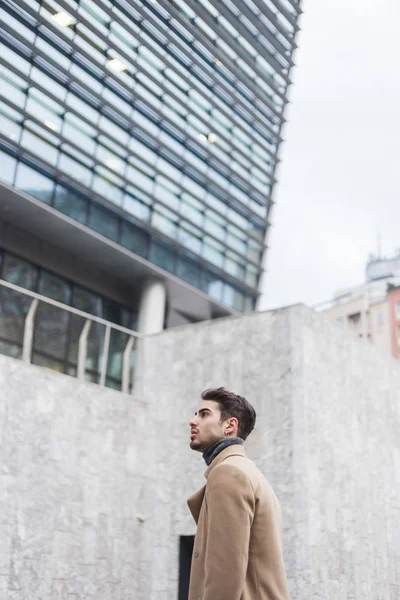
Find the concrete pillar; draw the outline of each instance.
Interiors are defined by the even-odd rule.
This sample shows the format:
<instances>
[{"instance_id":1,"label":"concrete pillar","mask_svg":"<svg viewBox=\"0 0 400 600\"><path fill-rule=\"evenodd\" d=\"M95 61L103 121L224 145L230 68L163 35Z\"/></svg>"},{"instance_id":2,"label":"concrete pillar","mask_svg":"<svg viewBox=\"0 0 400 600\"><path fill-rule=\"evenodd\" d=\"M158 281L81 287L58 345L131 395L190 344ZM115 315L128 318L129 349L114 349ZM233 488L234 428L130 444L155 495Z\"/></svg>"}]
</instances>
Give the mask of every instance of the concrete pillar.
<instances>
[{"instance_id":1,"label":"concrete pillar","mask_svg":"<svg viewBox=\"0 0 400 600\"><path fill-rule=\"evenodd\" d=\"M144 335L149 335L161 332L163 329L165 316L166 302L166 287L163 282L155 280L150 280L145 285L142 294L139 308L138 323L138 331ZM132 392L136 396L143 399L143 373L146 359L145 354L145 340L138 340L136 348L136 353L133 388Z\"/></svg>"},{"instance_id":2,"label":"concrete pillar","mask_svg":"<svg viewBox=\"0 0 400 600\"><path fill-rule=\"evenodd\" d=\"M139 308L138 323L138 329L140 333L147 335L157 333L163 330L165 316L166 300L166 288L164 282L153 280L147 282L143 290Z\"/></svg>"}]
</instances>

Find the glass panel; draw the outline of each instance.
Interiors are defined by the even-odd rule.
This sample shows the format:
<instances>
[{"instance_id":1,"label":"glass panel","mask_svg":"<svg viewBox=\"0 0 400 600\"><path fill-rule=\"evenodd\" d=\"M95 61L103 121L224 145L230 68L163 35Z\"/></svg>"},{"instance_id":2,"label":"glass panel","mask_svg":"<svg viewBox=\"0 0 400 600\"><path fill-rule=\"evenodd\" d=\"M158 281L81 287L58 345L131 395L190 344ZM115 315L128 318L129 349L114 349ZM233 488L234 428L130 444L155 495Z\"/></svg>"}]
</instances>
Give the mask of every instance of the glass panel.
<instances>
[{"instance_id":1,"label":"glass panel","mask_svg":"<svg viewBox=\"0 0 400 600\"><path fill-rule=\"evenodd\" d=\"M54 201L54 207L70 217L82 223L86 223L87 213L87 202L83 197L69 189L57 184Z\"/></svg>"},{"instance_id":2,"label":"glass panel","mask_svg":"<svg viewBox=\"0 0 400 600\"><path fill-rule=\"evenodd\" d=\"M177 229L177 216L172 213L165 208L157 204L153 211L151 221L152 226L158 229L167 235L174 238L176 237Z\"/></svg>"},{"instance_id":3,"label":"glass panel","mask_svg":"<svg viewBox=\"0 0 400 600\"><path fill-rule=\"evenodd\" d=\"M79 348L79 339L87 319L71 313L69 317L68 339L67 342L67 358L68 362L73 364L73 365L77 366L78 362ZM75 374L68 370L67 372L70 374Z\"/></svg>"},{"instance_id":4,"label":"glass panel","mask_svg":"<svg viewBox=\"0 0 400 600\"><path fill-rule=\"evenodd\" d=\"M3 341L0 338L0 354L3 354L9 356L13 358L20 358L22 354L22 347L20 344ZM0 311L0 319L2 318L1 315L1 308Z\"/></svg>"},{"instance_id":5,"label":"glass panel","mask_svg":"<svg viewBox=\"0 0 400 600\"><path fill-rule=\"evenodd\" d=\"M44 367L49 365L37 362L38 357L37 353L44 355L50 359L64 360L67 346L69 318L69 313L62 309L40 301L36 314L35 321L33 348L33 357L32 362L35 364L43 364ZM64 373L63 365L54 369Z\"/></svg>"},{"instance_id":6,"label":"glass panel","mask_svg":"<svg viewBox=\"0 0 400 600\"><path fill-rule=\"evenodd\" d=\"M16 111L4 104L0 102L0 129L1 133L10 139L15 142L19 140L21 132L21 128L20 124L22 120L22 115Z\"/></svg>"},{"instance_id":7,"label":"glass panel","mask_svg":"<svg viewBox=\"0 0 400 600\"><path fill-rule=\"evenodd\" d=\"M62 126L61 116L64 111L62 106L52 100L36 88L30 88L28 95L28 98L26 106L26 110L40 121L46 124L48 123L52 130L60 131Z\"/></svg>"},{"instance_id":8,"label":"glass panel","mask_svg":"<svg viewBox=\"0 0 400 600\"><path fill-rule=\"evenodd\" d=\"M27 85L25 81L13 73L8 69L0 65L0 70L1 92L4 97L8 98L16 105L21 108L24 108L26 100L26 96L25 92Z\"/></svg>"},{"instance_id":9,"label":"glass panel","mask_svg":"<svg viewBox=\"0 0 400 600\"><path fill-rule=\"evenodd\" d=\"M92 171L75 160L69 156L61 152L59 164L59 169L82 184L90 188L91 181L93 176Z\"/></svg>"},{"instance_id":10,"label":"glass panel","mask_svg":"<svg viewBox=\"0 0 400 600\"><path fill-rule=\"evenodd\" d=\"M241 311L243 308L243 294L231 286L225 283L223 297L223 302L236 310Z\"/></svg>"},{"instance_id":11,"label":"glass panel","mask_svg":"<svg viewBox=\"0 0 400 600\"><path fill-rule=\"evenodd\" d=\"M99 172L101 169L101 174L95 174L92 185L93 190L111 202L115 204L120 205L122 201L122 190L114 185L111 178L112 176L106 169L102 168L98 168Z\"/></svg>"},{"instance_id":12,"label":"glass panel","mask_svg":"<svg viewBox=\"0 0 400 600\"><path fill-rule=\"evenodd\" d=\"M88 226L90 227L102 235L115 241L118 239L118 219L116 215L94 203L90 208Z\"/></svg>"},{"instance_id":13,"label":"glass panel","mask_svg":"<svg viewBox=\"0 0 400 600\"><path fill-rule=\"evenodd\" d=\"M85 289L77 285L74 285L73 289L71 305L75 308L88 313L95 315L99 315L99 304L100 300L99 297Z\"/></svg>"},{"instance_id":14,"label":"glass panel","mask_svg":"<svg viewBox=\"0 0 400 600\"><path fill-rule=\"evenodd\" d=\"M0 163L1 167L0 174L0 179L7 183L12 184L14 180L14 178L17 162L15 158L1 151L0 152Z\"/></svg>"},{"instance_id":15,"label":"glass panel","mask_svg":"<svg viewBox=\"0 0 400 600\"><path fill-rule=\"evenodd\" d=\"M128 212L133 215L140 220L149 221L150 217L150 208L146 205L135 198L128 194L125 194L123 202L123 208Z\"/></svg>"},{"instance_id":16,"label":"glass panel","mask_svg":"<svg viewBox=\"0 0 400 600\"><path fill-rule=\"evenodd\" d=\"M128 249L137 254L143 257L147 256L149 241L149 236L147 232L143 231L136 227L132 224L128 222L124 221L122 226L121 239L121 244Z\"/></svg>"},{"instance_id":17,"label":"glass panel","mask_svg":"<svg viewBox=\"0 0 400 600\"><path fill-rule=\"evenodd\" d=\"M33 291L36 283L37 270L29 263L10 254L5 253L4 257L2 277L4 280L19 286Z\"/></svg>"},{"instance_id":18,"label":"glass panel","mask_svg":"<svg viewBox=\"0 0 400 600\"><path fill-rule=\"evenodd\" d=\"M6 288L0 288L0 337L3 341L7 341L16 343L22 348L24 333L24 327L25 321L32 299L19 292L14 291ZM15 347L8 348L10 353L14 352L18 353ZM7 354L7 346L5 349ZM2 276L6 279L4 275Z\"/></svg>"},{"instance_id":19,"label":"glass panel","mask_svg":"<svg viewBox=\"0 0 400 600\"><path fill-rule=\"evenodd\" d=\"M28 128L23 131L21 142L22 145L35 155L43 159L47 162L53 165L56 165L57 159L59 154L58 149L35 132L31 130L29 121L24 125Z\"/></svg>"},{"instance_id":20,"label":"glass panel","mask_svg":"<svg viewBox=\"0 0 400 600\"><path fill-rule=\"evenodd\" d=\"M217 266L222 267L224 262L223 251L223 246L219 243L211 238L205 237L204 241L203 252L203 257L210 262Z\"/></svg>"},{"instance_id":21,"label":"glass panel","mask_svg":"<svg viewBox=\"0 0 400 600\"><path fill-rule=\"evenodd\" d=\"M86 380L89 381L97 382L99 378L98 372L101 364L100 360L104 342L104 338L105 326L98 323L92 322L88 337L88 343L86 361L85 366L87 370L85 376Z\"/></svg>"},{"instance_id":22,"label":"glass panel","mask_svg":"<svg viewBox=\"0 0 400 600\"><path fill-rule=\"evenodd\" d=\"M175 257L173 252L169 250L164 246L158 243L153 241L151 247L149 260L164 269L170 272L173 272L174 268Z\"/></svg>"},{"instance_id":23,"label":"glass panel","mask_svg":"<svg viewBox=\"0 0 400 600\"><path fill-rule=\"evenodd\" d=\"M177 270L176 274L184 280L196 287L200 287L200 275L199 266L193 262L181 256L178 256Z\"/></svg>"},{"instance_id":24,"label":"glass panel","mask_svg":"<svg viewBox=\"0 0 400 600\"><path fill-rule=\"evenodd\" d=\"M107 370L107 386L116 389L120 389L120 385L122 373L123 355L128 339L128 335L116 330L111 330ZM110 381L109 378L111 378L115 381Z\"/></svg>"},{"instance_id":25,"label":"glass panel","mask_svg":"<svg viewBox=\"0 0 400 600\"><path fill-rule=\"evenodd\" d=\"M70 284L66 281L57 276L42 270L40 276L38 292L42 295L62 303L64 304L68 304L70 299Z\"/></svg>"},{"instance_id":26,"label":"glass panel","mask_svg":"<svg viewBox=\"0 0 400 600\"><path fill-rule=\"evenodd\" d=\"M202 245L202 242L200 238L200 233L197 235L188 230L191 224L187 224L187 228L182 226L178 231L178 241L188 249L196 254L200 254Z\"/></svg>"},{"instance_id":27,"label":"glass panel","mask_svg":"<svg viewBox=\"0 0 400 600\"><path fill-rule=\"evenodd\" d=\"M18 166L15 186L19 189L31 195L40 200L49 204L53 193L54 183L52 180L24 164L20 163Z\"/></svg>"},{"instance_id":28,"label":"glass panel","mask_svg":"<svg viewBox=\"0 0 400 600\"><path fill-rule=\"evenodd\" d=\"M96 145L94 139L96 135L96 130L81 119L72 113L66 113L64 119L64 126L62 132L63 137L71 140L76 145L82 148L85 152L94 153Z\"/></svg>"},{"instance_id":29,"label":"glass panel","mask_svg":"<svg viewBox=\"0 0 400 600\"><path fill-rule=\"evenodd\" d=\"M203 276L202 283L202 289L211 297L218 301L222 301L223 286L223 282L218 275L215 274L210 271L206 271Z\"/></svg>"},{"instance_id":30,"label":"glass panel","mask_svg":"<svg viewBox=\"0 0 400 600\"><path fill-rule=\"evenodd\" d=\"M9 63L22 72L26 75L28 75L31 67L30 63L24 59L5 45L1 45L1 56Z\"/></svg>"},{"instance_id":31,"label":"glass panel","mask_svg":"<svg viewBox=\"0 0 400 600\"><path fill-rule=\"evenodd\" d=\"M60 373L64 373L65 367L64 363L60 360L56 360L56 359L49 356L45 356L39 352L33 352L32 357L32 363L36 365L41 366Z\"/></svg>"},{"instance_id":32,"label":"glass panel","mask_svg":"<svg viewBox=\"0 0 400 600\"><path fill-rule=\"evenodd\" d=\"M40 70L36 67L32 68L31 76L32 80L36 82L45 88L49 90L52 94L56 96L62 101L64 101L67 93L66 88L61 85Z\"/></svg>"}]
</instances>

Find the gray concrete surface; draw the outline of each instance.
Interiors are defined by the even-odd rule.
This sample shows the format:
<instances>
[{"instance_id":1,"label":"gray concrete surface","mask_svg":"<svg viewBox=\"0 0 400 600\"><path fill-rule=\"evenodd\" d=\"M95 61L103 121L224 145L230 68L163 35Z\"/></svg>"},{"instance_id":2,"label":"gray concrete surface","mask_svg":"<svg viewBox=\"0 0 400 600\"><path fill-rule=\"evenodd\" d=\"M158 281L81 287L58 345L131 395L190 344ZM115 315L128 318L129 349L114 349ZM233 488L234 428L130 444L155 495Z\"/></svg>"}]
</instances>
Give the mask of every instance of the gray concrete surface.
<instances>
[{"instance_id":1,"label":"gray concrete surface","mask_svg":"<svg viewBox=\"0 0 400 600\"><path fill-rule=\"evenodd\" d=\"M399 600L400 594L400 364L380 354L378 350L342 331L325 318L297 305L290 308L182 327L145 339L140 400L0 355L0 600L173 600L177 598L179 536L194 534L194 525L186 506L186 497L203 484L205 466L200 455L189 450L188 420L196 408L200 392L208 386L223 385L250 398L259 413L256 429L246 443L248 452L272 483L283 508L285 558L292 600Z\"/></svg>"}]
</instances>

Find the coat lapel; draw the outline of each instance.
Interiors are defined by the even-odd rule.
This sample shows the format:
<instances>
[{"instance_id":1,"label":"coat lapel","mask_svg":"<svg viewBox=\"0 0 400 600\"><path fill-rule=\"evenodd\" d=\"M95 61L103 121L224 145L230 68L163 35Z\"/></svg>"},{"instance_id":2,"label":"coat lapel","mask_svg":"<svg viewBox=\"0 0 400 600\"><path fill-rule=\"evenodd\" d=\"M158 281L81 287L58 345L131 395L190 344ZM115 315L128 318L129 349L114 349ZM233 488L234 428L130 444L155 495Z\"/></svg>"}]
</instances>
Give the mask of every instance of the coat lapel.
<instances>
[{"instance_id":1,"label":"coat lapel","mask_svg":"<svg viewBox=\"0 0 400 600\"><path fill-rule=\"evenodd\" d=\"M197 525L204 496L206 487L204 486L199 490L187 500L188 505L194 519Z\"/></svg>"},{"instance_id":2,"label":"coat lapel","mask_svg":"<svg viewBox=\"0 0 400 600\"><path fill-rule=\"evenodd\" d=\"M207 479L212 469L219 464L224 460L230 456L246 456L243 446L239 445L233 445L228 447L217 455L217 456L211 464L207 469L205 473L205 476ZM192 515L197 525L199 518L201 508L205 494L206 486L204 486L194 494L187 500L188 505Z\"/></svg>"}]
</instances>

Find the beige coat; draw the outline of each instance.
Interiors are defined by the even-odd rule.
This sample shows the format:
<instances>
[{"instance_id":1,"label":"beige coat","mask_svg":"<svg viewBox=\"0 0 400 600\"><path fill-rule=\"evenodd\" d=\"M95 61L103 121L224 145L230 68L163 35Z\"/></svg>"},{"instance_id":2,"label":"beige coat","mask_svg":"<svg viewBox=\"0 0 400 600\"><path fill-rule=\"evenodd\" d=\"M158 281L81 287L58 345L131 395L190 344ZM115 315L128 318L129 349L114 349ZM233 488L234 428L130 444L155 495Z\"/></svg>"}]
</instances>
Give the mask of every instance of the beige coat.
<instances>
[{"instance_id":1,"label":"beige coat","mask_svg":"<svg viewBox=\"0 0 400 600\"><path fill-rule=\"evenodd\" d=\"M192 562L189 595L189 600L289 600L282 555L281 512L275 494L263 475L246 455L242 445L232 445L220 452L205 472L207 484L187 501L197 526Z\"/></svg>"}]
</instances>

